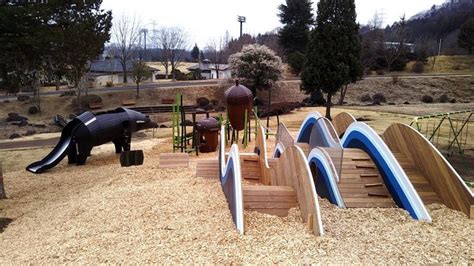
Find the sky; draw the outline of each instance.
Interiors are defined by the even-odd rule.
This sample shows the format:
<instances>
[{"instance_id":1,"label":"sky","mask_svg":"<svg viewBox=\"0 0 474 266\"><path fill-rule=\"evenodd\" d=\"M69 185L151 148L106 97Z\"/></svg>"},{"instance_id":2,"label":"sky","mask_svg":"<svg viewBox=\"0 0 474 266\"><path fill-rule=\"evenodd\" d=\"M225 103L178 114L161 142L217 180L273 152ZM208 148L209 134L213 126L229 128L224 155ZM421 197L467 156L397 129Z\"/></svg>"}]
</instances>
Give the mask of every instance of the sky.
<instances>
[{"instance_id":1,"label":"sky","mask_svg":"<svg viewBox=\"0 0 474 266\"><path fill-rule=\"evenodd\" d=\"M254 35L271 31L282 26L277 15L279 5L285 2L284 0L132 0L103 0L102 9L111 10L116 17L124 14L128 16L136 16L146 28L165 26L178 26L184 28L188 35L190 46L197 42L199 47L204 47L212 39L217 39L222 36L228 31L232 37L238 37L240 29L237 20L238 15L246 16L247 21L242 32ZM383 15L385 25L394 23L404 14L408 18L435 5L442 4L445 0L356 0L356 6L359 24L366 24L373 17L376 12ZM316 2L313 9L316 10Z\"/></svg>"}]
</instances>

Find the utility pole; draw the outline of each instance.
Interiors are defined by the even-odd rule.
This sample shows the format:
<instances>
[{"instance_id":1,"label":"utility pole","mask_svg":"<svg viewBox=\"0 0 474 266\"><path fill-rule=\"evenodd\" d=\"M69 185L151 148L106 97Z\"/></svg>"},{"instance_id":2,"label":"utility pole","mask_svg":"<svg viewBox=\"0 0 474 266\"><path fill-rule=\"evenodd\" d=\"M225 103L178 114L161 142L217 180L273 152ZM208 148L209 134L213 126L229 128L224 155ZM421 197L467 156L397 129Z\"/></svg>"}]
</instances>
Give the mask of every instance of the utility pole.
<instances>
[{"instance_id":1,"label":"utility pole","mask_svg":"<svg viewBox=\"0 0 474 266\"><path fill-rule=\"evenodd\" d=\"M439 42L438 51L437 55L434 56L432 70L434 70L436 62L436 58L440 56L441 52L442 44L442 39L440 39Z\"/></svg>"},{"instance_id":2,"label":"utility pole","mask_svg":"<svg viewBox=\"0 0 474 266\"><path fill-rule=\"evenodd\" d=\"M144 56L144 61L146 61L147 57L146 59L147 49L147 37L148 29L142 29L141 32L143 33L144 49L144 53L143 58Z\"/></svg>"},{"instance_id":3,"label":"utility pole","mask_svg":"<svg viewBox=\"0 0 474 266\"><path fill-rule=\"evenodd\" d=\"M238 19L237 20L240 24L240 38L242 37L243 33L243 23L247 22L246 21L246 17L244 16L238 16Z\"/></svg>"}]
</instances>

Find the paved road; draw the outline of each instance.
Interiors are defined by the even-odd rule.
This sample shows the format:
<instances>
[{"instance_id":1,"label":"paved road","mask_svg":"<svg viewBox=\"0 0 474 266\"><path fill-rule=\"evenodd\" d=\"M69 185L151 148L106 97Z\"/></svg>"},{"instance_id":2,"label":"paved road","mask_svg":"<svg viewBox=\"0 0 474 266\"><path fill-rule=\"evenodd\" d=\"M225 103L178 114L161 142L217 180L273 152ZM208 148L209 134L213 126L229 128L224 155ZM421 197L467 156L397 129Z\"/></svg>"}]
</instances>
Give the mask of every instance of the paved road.
<instances>
[{"instance_id":1,"label":"paved road","mask_svg":"<svg viewBox=\"0 0 474 266\"><path fill-rule=\"evenodd\" d=\"M146 90L164 88L175 88L195 86L217 85L219 81L217 80L206 80L204 81L182 81L162 83L144 84L140 86L140 90ZM401 79L426 78L453 77L473 77L474 75L470 74L451 74L448 73L444 74L425 74L417 75L405 74L397 76ZM132 85L127 86L119 87L107 87L96 89L90 89L89 91L90 93L99 92L103 93L105 92L132 91L136 89L136 86ZM69 90L60 90L58 91L50 91L41 93L42 96L50 95L59 95ZM387 75L383 76L375 76L365 77L364 79L372 80L377 79L392 79L392 75ZM0 100L12 100L16 99L16 96L8 95L10 96L0 95ZM292 78L285 81L295 82L299 81L299 78ZM32 95L32 92L27 94Z\"/></svg>"},{"instance_id":2,"label":"paved road","mask_svg":"<svg viewBox=\"0 0 474 266\"><path fill-rule=\"evenodd\" d=\"M194 86L199 86L214 85L218 84L218 80L207 80L205 81L178 81L176 82L162 83L144 84L140 86L140 90L145 90L163 88L174 88ZM89 89L89 93L101 92L102 93L107 92L128 91L132 91L136 90L136 85L128 85L130 86L114 87L107 87L95 89ZM44 96L59 95L70 90L60 90L54 91L42 92L41 95ZM1 95L0 100L9 100L16 99L16 96L8 95L9 96ZM26 93L31 96L32 96L32 93Z\"/></svg>"}]
</instances>

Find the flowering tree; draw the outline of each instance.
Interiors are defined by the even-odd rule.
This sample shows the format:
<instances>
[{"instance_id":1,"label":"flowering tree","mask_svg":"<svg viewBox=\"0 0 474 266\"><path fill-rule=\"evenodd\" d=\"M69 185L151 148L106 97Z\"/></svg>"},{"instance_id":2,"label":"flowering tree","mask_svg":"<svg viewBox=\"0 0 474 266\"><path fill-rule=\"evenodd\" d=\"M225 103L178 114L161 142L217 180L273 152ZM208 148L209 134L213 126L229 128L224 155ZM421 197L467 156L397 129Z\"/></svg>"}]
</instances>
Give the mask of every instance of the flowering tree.
<instances>
[{"instance_id":1,"label":"flowering tree","mask_svg":"<svg viewBox=\"0 0 474 266\"><path fill-rule=\"evenodd\" d=\"M263 45L255 44L251 44L243 47L242 51L230 56L228 61L232 71L233 76L241 80L242 84L250 88L255 96L257 91L258 90L270 90L276 81L280 79L282 71L282 61L280 57L276 55L274 51Z\"/></svg>"}]
</instances>

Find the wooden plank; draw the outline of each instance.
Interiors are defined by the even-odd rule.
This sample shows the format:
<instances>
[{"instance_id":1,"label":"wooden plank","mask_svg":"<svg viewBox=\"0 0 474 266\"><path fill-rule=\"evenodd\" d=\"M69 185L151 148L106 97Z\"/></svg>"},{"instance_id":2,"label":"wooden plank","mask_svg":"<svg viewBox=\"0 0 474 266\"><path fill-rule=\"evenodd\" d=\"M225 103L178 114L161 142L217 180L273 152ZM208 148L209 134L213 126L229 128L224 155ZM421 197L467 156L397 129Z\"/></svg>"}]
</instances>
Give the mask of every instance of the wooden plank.
<instances>
[{"instance_id":1,"label":"wooden plank","mask_svg":"<svg viewBox=\"0 0 474 266\"><path fill-rule=\"evenodd\" d=\"M159 159L159 167L162 168L185 168L189 167L189 154L185 153L170 153L172 154L165 153L161 153Z\"/></svg>"},{"instance_id":2,"label":"wooden plank","mask_svg":"<svg viewBox=\"0 0 474 266\"><path fill-rule=\"evenodd\" d=\"M360 177L363 178L378 177L380 177L380 175L378 174L360 174Z\"/></svg>"},{"instance_id":3,"label":"wooden plank","mask_svg":"<svg viewBox=\"0 0 474 266\"><path fill-rule=\"evenodd\" d=\"M218 179L219 177L219 165L218 160L201 160L196 162L196 177L199 177L213 179Z\"/></svg>"},{"instance_id":4,"label":"wooden plank","mask_svg":"<svg viewBox=\"0 0 474 266\"><path fill-rule=\"evenodd\" d=\"M472 218L471 210L474 203L474 196L470 189L465 185L460 177L430 142L415 130L407 125L397 123L389 127L383 134L383 138L387 145L396 157L404 161L413 161L410 167L406 164L401 165L406 171L407 175L411 181L415 180L419 182L424 179L428 182L443 204L450 208L461 211ZM415 189L419 188L416 184ZM413 171L414 168L419 171Z\"/></svg>"},{"instance_id":5,"label":"wooden plank","mask_svg":"<svg viewBox=\"0 0 474 266\"><path fill-rule=\"evenodd\" d=\"M374 187L381 187L384 185L381 183L374 183L370 184L365 184L365 187L369 188Z\"/></svg>"},{"instance_id":6,"label":"wooden plank","mask_svg":"<svg viewBox=\"0 0 474 266\"><path fill-rule=\"evenodd\" d=\"M338 135L338 136L342 136L347 129L350 125L351 124L356 121L353 116L346 112L342 112L335 116L333 120L332 121L334 127Z\"/></svg>"}]
</instances>

